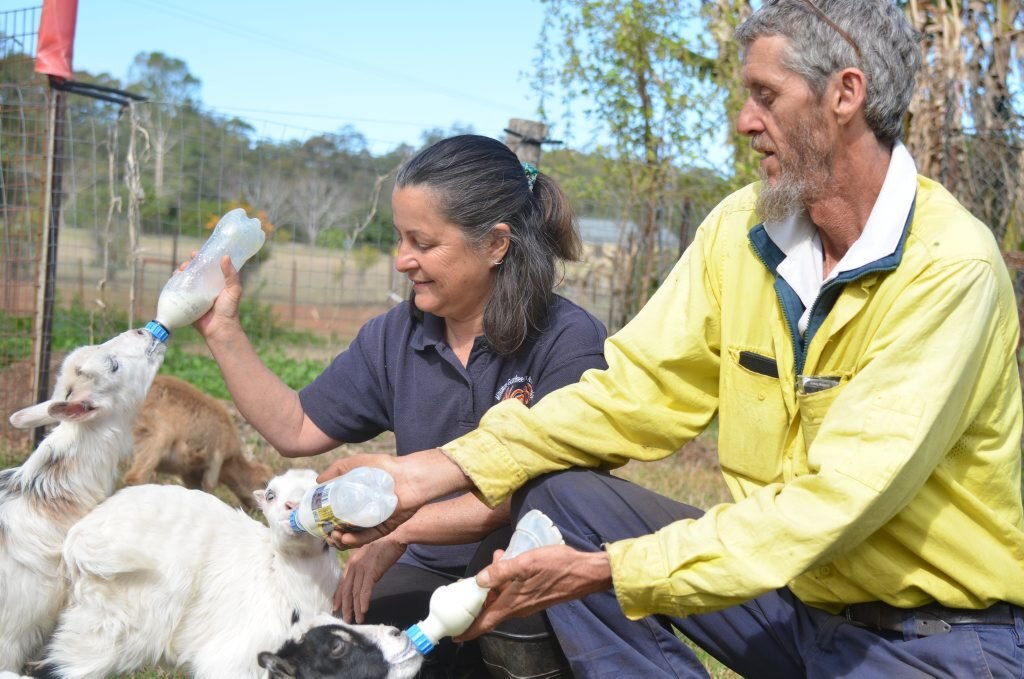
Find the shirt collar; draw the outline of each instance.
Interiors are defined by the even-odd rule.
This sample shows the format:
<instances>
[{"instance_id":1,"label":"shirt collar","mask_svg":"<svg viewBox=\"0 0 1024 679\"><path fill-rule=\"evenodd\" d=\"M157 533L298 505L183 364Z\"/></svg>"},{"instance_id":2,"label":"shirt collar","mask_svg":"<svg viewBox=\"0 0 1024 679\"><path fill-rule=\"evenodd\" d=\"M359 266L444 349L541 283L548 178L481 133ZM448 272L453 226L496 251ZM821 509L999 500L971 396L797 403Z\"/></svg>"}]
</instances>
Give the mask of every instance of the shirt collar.
<instances>
[{"instance_id":1,"label":"shirt collar","mask_svg":"<svg viewBox=\"0 0 1024 679\"><path fill-rule=\"evenodd\" d=\"M427 312L422 312L422 321L416 322L410 341L410 346L415 350L422 350L430 347L447 346L446 327L444 319L433 315ZM488 347L485 335L475 337L473 350L476 351L479 346Z\"/></svg>"},{"instance_id":2,"label":"shirt collar","mask_svg":"<svg viewBox=\"0 0 1024 679\"><path fill-rule=\"evenodd\" d=\"M817 229L802 210L781 220L764 222L765 232L786 256L776 270L796 292L806 307L810 307L823 284L843 272L853 270L892 254L898 246L909 214L914 202L917 184L917 167L909 152L901 142L897 142L894 146L884 182L861 235L830 273L828 279L823 279L822 266L823 251Z\"/></svg>"},{"instance_id":3,"label":"shirt collar","mask_svg":"<svg viewBox=\"0 0 1024 679\"><path fill-rule=\"evenodd\" d=\"M437 317L427 312L422 312L422 319L416 323L410 340L410 344L413 349L419 350L445 343L445 325L443 319Z\"/></svg>"}]
</instances>

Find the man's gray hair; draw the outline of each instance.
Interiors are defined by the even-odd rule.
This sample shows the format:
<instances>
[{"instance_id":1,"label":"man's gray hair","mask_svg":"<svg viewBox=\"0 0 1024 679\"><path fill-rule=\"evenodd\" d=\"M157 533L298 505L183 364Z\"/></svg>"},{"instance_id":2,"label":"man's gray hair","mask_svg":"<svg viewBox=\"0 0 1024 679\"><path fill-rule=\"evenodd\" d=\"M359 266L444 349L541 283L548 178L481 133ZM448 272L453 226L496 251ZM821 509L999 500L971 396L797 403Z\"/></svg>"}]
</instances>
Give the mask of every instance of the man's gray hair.
<instances>
[{"instance_id":1,"label":"man's gray hair","mask_svg":"<svg viewBox=\"0 0 1024 679\"><path fill-rule=\"evenodd\" d=\"M902 137L904 116L909 106L921 60L919 36L900 9L890 0L766 0L761 8L738 27L735 37L745 49L759 37L777 35L787 38L790 47L784 58L785 67L803 77L819 99L824 93L831 75L846 67L857 67L866 75L867 91L865 110L866 121L880 141L892 144ZM845 36L815 12L809 2L845 32Z\"/></svg>"}]
</instances>

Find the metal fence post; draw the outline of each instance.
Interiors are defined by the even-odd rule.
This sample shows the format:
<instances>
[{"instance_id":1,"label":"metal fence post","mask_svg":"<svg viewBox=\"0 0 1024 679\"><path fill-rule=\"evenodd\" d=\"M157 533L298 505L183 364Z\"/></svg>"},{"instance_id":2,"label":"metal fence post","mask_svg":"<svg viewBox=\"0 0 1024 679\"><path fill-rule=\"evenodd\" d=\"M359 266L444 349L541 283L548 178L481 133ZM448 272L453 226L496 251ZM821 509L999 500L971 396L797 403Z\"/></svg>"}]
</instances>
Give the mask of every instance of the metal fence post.
<instances>
[{"instance_id":1,"label":"metal fence post","mask_svg":"<svg viewBox=\"0 0 1024 679\"><path fill-rule=\"evenodd\" d=\"M43 234L42 250L45 264L40 268L39 298L36 308L37 318L34 324L35 332L34 342L37 372L35 380L35 389L38 403L46 400L49 394L51 342L52 338L58 243L62 188L64 97L62 91L51 89L52 97L50 109L49 129L50 133L47 148L47 166L43 213L47 221ZM45 432L42 426L34 430L33 438L34 446L38 446L44 437Z\"/></svg>"}]
</instances>

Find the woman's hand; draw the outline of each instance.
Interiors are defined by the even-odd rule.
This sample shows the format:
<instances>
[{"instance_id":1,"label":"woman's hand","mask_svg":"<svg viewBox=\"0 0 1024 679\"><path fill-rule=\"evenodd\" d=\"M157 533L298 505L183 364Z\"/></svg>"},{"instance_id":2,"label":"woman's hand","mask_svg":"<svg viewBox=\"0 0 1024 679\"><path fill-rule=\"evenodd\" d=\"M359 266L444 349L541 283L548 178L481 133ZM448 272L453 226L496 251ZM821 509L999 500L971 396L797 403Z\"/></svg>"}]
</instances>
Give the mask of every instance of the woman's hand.
<instances>
[{"instance_id":1,"label":"woman's hand","mask_svg":"<svg viewBox=\"0 0 1024 679\"><path fill-rule=\"evenodd\" d=\"M331 546L340 551L356 549L374 542L386 536L390 535L392 531L398 524L389 525L383 524L378 526L347 531L339 527L335 527L328 535L326 539Z\"/></svg>"},{"instance_id":2,"label":"woman's hand","mask_svg":"<svg viewBox=\"0 0 1024 679\"><path fill-rule=\"evenodd\" d=\"M225 287L218 295L211 309L205 314L193 323L193 327L208 341L214 338L219 333L240 331L239 308L243 291L239 274L233 265L229 256L225 255L221 258L220 265L221 271L224 277Z\"/></svg>"},{"instance_id":3,"label":"woman's hand","mask_svg":"<svg viewBox=\"0 0 1024 679\"><path fill-rule=\"evenodd\" d=\"M333 606L335 611L340 611L343 619L350 623L362 624L369 605L374 585L393 564L399 559L407 546L393 539L375 541L353 551L345 567L344 574L334 595Z\"/></svg>"}]
</instances>

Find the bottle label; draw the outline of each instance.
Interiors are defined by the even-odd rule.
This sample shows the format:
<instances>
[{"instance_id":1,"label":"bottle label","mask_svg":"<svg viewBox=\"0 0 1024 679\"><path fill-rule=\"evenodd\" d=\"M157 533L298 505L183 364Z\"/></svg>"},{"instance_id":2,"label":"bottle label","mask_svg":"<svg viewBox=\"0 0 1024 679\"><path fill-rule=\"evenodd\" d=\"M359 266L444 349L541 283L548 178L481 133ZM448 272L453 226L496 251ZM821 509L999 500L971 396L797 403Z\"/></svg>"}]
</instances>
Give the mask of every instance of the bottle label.
<instances>
[{"instance_id":1,"label":"bottle label","mask_svg":"<svg viewBox=\"0 0 1024 679\"><path fill-rule=\"evenodd\" d=\"M329 501L329 484L322 484L314 489L311 499L311 508L316 521L316 529L320 536L326 538L335 527L347 532L355 528L335 516Z\"/></svg>"}]
</instances>

